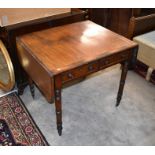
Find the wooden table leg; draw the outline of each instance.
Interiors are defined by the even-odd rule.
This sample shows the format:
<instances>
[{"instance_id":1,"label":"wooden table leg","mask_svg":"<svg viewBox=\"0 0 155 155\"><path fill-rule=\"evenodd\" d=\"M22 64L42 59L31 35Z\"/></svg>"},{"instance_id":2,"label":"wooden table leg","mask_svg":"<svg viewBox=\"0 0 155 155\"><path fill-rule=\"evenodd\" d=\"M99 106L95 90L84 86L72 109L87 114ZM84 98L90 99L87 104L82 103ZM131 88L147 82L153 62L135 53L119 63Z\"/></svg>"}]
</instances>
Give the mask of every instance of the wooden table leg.
<instances>
[{"instance_id":1,"label":"wooden table leg","mask_svg":"<svg viewBox=\"0 0 155 155\"><path fill-rule=\"evenodd\" d=\"M61 96L61 91L62 87L61 78L58 76L56 76L54 80L55 86L54 90L55 92L55 96L54 94L55 98L55 104L56 114L57 128L59 136L61 136L62 132L62 111Z\"/></svg>"},{"instance_id":2,"label":"wooden table leg","mask_svg":"<svg viewBox=\"0 0 155 155\"><path fill-rule=\"evenodd\" d=\"M19 96L23 95L24 91L24 90L26 86L21 85L23 86L19 86L17 83L18 93Z\"/></svg>"},{"instance_id":3,"label":"wooden table leg","mask_svg":"<svg viewBox=\"0 0 155 155\"><path fill-rule=\"evenodd\" d=\"M137 61L138 47L139 46L135 47L136 48L132 49L132 57L129 64L128 68L131 70L133 70L135 67Z\"/></svg>"},{"instance_id":4,"label":"wooden table leg","mask_svg":"<svg viewBox=\"0 0 155 155\"><path fill-rule=\"evenodd\" d=\"M29 81L28 79L29 83L30 91L33 98L34 100L35 94L35 89L33 80L29 77Z\"/></svg>"},{"instance_id":5,"label":"wooden table leg","mask_svg":"<svg viewBox=\"0 0 155 155\"><path fill-rule=\"evenodd\" d=\"M117 96L117 99L116 106L119 106L122 96L125 82L128 69L128 61L125 61L122 65L122 70L121 77L120 81L119 88Z\"/></svg>"}]
</instances>

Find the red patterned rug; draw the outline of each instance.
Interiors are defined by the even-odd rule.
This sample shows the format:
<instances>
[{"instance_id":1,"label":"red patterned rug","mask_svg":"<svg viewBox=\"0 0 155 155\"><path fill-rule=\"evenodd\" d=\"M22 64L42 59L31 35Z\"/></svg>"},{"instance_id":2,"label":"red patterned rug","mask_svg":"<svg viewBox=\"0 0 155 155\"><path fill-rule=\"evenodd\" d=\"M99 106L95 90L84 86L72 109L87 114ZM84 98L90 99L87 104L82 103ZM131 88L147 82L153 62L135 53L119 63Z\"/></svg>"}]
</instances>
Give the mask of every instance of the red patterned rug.
<instances>
[{"instance_id":1,"label":"red patterned rug","mask_svg":"<svg viewBox=\"0 0 155 155\"><path fill-rule=\"evenodd\" d=\"M20 98L14 93L11 94L4 97L0 98L0 146L45 146L49 145L39 129L38 128L30 115L27 110Z\"/></svg>"}]
</instances>

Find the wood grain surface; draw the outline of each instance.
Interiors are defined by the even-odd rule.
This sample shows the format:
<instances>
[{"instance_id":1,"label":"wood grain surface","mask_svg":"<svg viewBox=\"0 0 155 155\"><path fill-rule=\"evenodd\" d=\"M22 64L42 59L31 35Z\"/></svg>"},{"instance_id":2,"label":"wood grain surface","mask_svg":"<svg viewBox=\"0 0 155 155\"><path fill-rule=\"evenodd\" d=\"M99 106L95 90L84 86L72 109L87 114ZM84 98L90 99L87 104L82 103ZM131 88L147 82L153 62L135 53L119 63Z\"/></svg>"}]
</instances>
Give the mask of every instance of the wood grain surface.
<instances>
[{"instance_id":1,"label":"wood grain surface","mask_svg":"<svg viewBox=\"0 0 155 155\"><path fill-rule=\"evenodd\" d=\"M56 15L70 12L72 10L69 8L0 8L0 25L1 27L6 26L7 26L23 22L46 17Z\"/></svg>"},{"instance_id":2,"label":"wood grain surface","mask_svg":"<svg viewBox=\"0 0 155 155\"><path fill-rule=\"evenodd\" d=\"M55 75L72 68L74 68L80 65L91 62L93 60L126 50L128 50L136 46L137 44L123 37L90 21L82 21L84 22L79 22L58 27L44 30L28 34L18 37L17 44L19 44L27 50L43 67L49 70L51 74Z\"/></svg>"}]
</instances>

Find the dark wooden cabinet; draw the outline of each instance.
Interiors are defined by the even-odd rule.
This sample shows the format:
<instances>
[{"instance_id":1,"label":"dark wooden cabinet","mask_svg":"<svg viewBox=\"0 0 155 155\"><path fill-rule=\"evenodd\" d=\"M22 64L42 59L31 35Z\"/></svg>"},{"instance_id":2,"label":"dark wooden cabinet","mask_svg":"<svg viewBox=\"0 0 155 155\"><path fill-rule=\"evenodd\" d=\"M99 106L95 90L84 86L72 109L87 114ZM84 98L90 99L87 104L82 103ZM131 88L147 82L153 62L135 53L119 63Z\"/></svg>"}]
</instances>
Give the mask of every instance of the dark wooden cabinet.
<instances>
[{"instance_id":1,"label":"dark wooden cabinet","mask_svg":"<svg viewBox=\"0 0 155 155\"><path fill-rule=\"evenodd\" d=\"M90 9L85 9L83 10L87 10L88 16L87 14L87 18L88 18L94 22L103 26L111 30L124 36L127 36L128 32L129 22L131 17L137 17L146 15L150 14L155 13L155 9L153 8L146 9L146 8L111 8L92 8Z\"/></svg>"}]
</instances>

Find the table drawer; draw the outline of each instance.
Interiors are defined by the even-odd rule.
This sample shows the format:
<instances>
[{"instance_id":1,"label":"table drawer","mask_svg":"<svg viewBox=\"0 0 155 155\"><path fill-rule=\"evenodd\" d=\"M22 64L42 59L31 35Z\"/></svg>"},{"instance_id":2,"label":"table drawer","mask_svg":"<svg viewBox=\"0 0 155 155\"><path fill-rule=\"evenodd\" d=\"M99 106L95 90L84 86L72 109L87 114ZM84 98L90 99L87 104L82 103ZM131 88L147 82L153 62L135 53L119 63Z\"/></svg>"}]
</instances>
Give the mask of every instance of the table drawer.
<instances>
[{"instance_id":1,"label":"table drawer","mask_svg":"<svg viewBox=\"0 0 155 155\"><path fill-rule=\"evenodd\" d=\"M106 67L109 66L116 64L120 62L128 59L130 55L130 52L128 51L124 52L118 53L117 54L110 56L107 57L100 60L99 63L99 68L101 69Z\"/></svg>"},{"instance_id":2,"label":"table drawer","mask_svg":"<svg viewBox=\"0 0 155 155\"><path fill-rule=\"evenodd\" d=\"M63 84L65 82L71 81L71 80L79 78L87 75L94 72L98 71L98 63L97 61L95 62L81 66L77 68L73 69L70 71L66 72L62 74L62 80Z\"/></svg>"}]
</instances>

